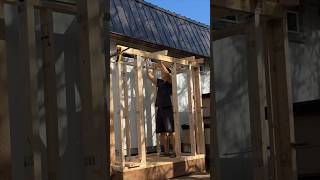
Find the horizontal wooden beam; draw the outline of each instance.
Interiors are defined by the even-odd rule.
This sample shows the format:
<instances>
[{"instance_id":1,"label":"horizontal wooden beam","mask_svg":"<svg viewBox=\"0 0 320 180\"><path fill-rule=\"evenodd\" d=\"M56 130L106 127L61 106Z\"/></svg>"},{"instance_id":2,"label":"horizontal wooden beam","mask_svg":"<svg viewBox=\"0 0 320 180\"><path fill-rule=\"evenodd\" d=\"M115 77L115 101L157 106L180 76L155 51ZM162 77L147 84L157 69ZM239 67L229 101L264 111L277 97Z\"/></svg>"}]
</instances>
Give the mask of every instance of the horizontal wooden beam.
<instances>
[{"instance_id":1,"label":"horizontal wooden beam","mask_svg":"<svg viewBox=\"0 0 320 180\"><path fill-rule=\"evenodd\" d=\"M253 14L256 8L256 3L252 3L251 0L241 0L243 1L235 0L213 0L215 1L211 1L211 6L213 19L219 18L231 15L239 14L244 13ZM284 4L282 3L265 0L260 4L261 14L262 16L273 17L282 17L285 9L283 6Z\"/></svg>"},{"instance_id":2,"label":"horizontal wooden beam","mask_svg":"<svg viewBox=\"0 0 320 180\"><path fill-rule=\"evenodd\" d=\"M248 25L249 24L235 24L237 25L233 25L220 30L213 30L212 36L212 40L215 41L219 40L232 36L246 33Z\"/></svg>"},{"instance_id":3,"label":"horizontal wooden beam","mask_svg":"<svg viewBox=\"0 0 320 180\"><path fill-rule=\"evenodd\" d=\"M185 65L189 65L190 61L190 58L180 58L182 59L175 58L168 56L160 54L156 54L153 52L149 52L136 49L132 48L127 49L129 48L127 47L118 45L117 48L121 48L121 50L125 50L124 53L127 54L139 56L146 58L148 58L152 59L167 62L172 63L176 62L174 63ZM192 62L192 66L203 63L203 60L200 60L200 62Z\"/></svg>"},{"instance_id":4,"label":"horizontal wooden beam","mask_svg":"<svg viewBox=\"0 0 320 180\"><path fill-rule=\"evenodd\" d=\"M38 9L45 8L49 9L53 11L58 12L70 14L76 14L77 10L77 8L75 4L67 3L65 3L57 1L41 0L34 0L33 5L34 3L34 7ZM6 3L14 5L17 5L17 0L5 0L5 4Z\"/></svg>"}]
</instances>

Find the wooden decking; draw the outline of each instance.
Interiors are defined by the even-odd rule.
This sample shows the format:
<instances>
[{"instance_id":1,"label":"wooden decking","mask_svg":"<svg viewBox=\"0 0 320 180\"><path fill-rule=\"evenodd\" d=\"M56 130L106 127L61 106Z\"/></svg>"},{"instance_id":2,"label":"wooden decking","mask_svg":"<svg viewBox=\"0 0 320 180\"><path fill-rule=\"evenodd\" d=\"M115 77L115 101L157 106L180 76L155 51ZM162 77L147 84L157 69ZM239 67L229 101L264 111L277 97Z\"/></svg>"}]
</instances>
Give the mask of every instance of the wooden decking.
<instances>
[{"instance_id":1,"label":"wooden decking","mask_svg":"<svg viewBox=\"0 0 320 180\"><path fill-rule=\"evenodd\" d=\"M120 166L114 165L112 166L113 172L112 179L117 180L150 180L155 179L153 180L167 179L180 176L187 175L191 173L198 172L203 172L205 169L205 155L201 155L191 156L183 155L179 158L159 157L155 154L151 154L147 156L147 160L146 165L137 167L133 167L135 163L134 159L125 165L127 166L123 169L120 168ZM130 165L133 168L129 168Z\"/></svg>"}]
</instances>

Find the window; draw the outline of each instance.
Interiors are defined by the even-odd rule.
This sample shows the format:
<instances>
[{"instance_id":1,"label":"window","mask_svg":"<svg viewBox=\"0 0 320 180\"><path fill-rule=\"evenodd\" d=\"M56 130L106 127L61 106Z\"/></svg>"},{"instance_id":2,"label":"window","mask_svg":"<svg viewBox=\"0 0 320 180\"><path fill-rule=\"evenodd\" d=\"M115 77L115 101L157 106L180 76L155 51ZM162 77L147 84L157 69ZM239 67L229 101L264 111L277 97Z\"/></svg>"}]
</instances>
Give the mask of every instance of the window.
<instances>
[{"instance_id":1,"label":"window","mask_svg":"<svg viewBox=\"0 0 320 180\"><path fill-rule=\"evenodd\" d=\"M234 23L238 23L239 21L239 19L237 15L231 15L233 16L228 16L221 18L222 23L223 22Z\"/></svg>"},{"instance_id":2,"label":"window","mask_svg":"<svg viewBox=\"0 0 320 180\"><path fill-rule=\"evenodd\" d=\"M297 12L292 11L288 11L287 13L287 17L288 31L290 33L300 33L300 28L299 13Z\"/></svg>"}]
</instances>

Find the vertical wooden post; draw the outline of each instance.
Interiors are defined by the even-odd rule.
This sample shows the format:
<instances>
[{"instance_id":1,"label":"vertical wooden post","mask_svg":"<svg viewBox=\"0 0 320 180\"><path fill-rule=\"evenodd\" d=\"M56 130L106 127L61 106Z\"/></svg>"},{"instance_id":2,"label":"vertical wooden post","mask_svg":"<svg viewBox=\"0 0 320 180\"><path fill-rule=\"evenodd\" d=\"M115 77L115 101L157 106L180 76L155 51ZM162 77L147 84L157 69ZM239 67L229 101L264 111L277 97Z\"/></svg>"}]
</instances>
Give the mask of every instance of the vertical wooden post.
<instances>
[{"instance_id":1,"label":"vertical wooden post","mask_svg":"<svg viewBox=\"0 0 320 180\"><path fill-rule=\"evenodd\" d=\"M113 165L114 165L116 161L115 148L115 140L114 123L114 103L113 92L113 88L112 73L109 74L110 82L110 92L109 90L110 95L109 96L110 100L109 104L110 110L109 108L110 118L110 164ZM112 172L112 168L110 165L110 172ZM115 72L115 70L112 71ZM115 66L114 67L115 69Z\"/></svg>"},{"instance_id":2,"label":"vertical wooden post","mask_svg":"<svg viewBox=\"0 0 320 180\"><path fill-rule=\"evenodd\" d=\"M47 152L48 176L49 180L54 180L58 179L57 174L59 162L59 151L58 127L57 104L56 76L55 69L55 64L53 38L53 21L52 12L47 9L41 9L40 12L41 30L43 53L43 60L44 82L44 89L45 111L46 126L47 146Z\"/></svg>"},{"instance_id":3,"label":"vertical wooden post","mask_svg":"<svg viewBox=\"0 0 320 180\"><path fill-rule=\"evenodd\" d=\"M178 159L181 155L181 147L180 130L180 118L178 106L178 102L177 85L177 63L175 63L173 64L172 73L172 101L173 105L174 121L175 140L175 148L176 156Z\"/></svg>"},{"instance_id":4,"label":"vertical wooden post","mask_svg":"<svg viewBox=\"0 0 320 180\"><path fill-rule=\"evenodd\" d=\"M123 64L122 69L122 88L124 92L123 94L124 96L124 112L125 126L126 136L126 140L127 156L130 157L131 157L131 145L130 126L129 112L128 95L128 87L127 80L128 82L127 72L127 68L126 64Z\"/></svg>"},{"instance_id":5,"label":"vertical wooden post","mask_svg":"<svg viewBox=\"0 0 320 180\"><path fill-rule=\"evenodd\" d=\"M270 55L268 45L271 38L271 30L267 26L265 22L264 27L264 33L263 31L264 39L264 43L265 51L264 49L265 61L265 68L266 86L266 90L267 110L267 117L269 133L270 147L269 168L269 177L275 180L277 180L277 175L276 177L277 171L276 153L275 139L276 133L275 135L276 125L273 116L273 107L272 109L273 100L271 94L272 90L271 83L271 78L270 73L271 75L270 59Z\"/></svg>"},{"instance_id":6,"label":"vertical wooden post","mask_svg":"<svg viewBox=\"0 0 320 180\"><path fill-rule=\"evenodd\" d=\"M106 133L105 106L104 81L105 66L104 62L101 37L101 18L99 0L79 0L77 3L78 19L79 23L80 47L80 60L79 58L80 66L80 93L82 110L81 111L81 132L82 148L84 171L84 179L106 179L107 170L106 168L107 164L106 143L107 142Z\"/></svg>"},{"instance_id":7,"label":"vertical wooden post","mask_svg":"<svg viewBox=\"0 0 320 180\"><path fill-rule=\"evenodd\" d=\"M119 101L118 116L119 128L118 130L119 136L118 138L120 147L119 145L119 147L120 165L123 169L125 165L125 160L124 149L125 143L123 138L124 124L124 98L122 86L123 81L122 76L122 55L120 55L120 59L117 64L117 74L118 88L119 96L118 103Z\"/></svg>"},{"instance_id":8,"label":"vertical wooden post","mask_svg":"<svg viewBox=\"0 0 320 180\"><path fill-rule=\"evenodd\" d=\"M0 154L0 179L7 180L11 180L11 169L12 165L11 148L10 125L9 106L8 97L9 95L8 90L7 67L6 46L5 33L5 29L4 6L4 1L0 0L0 98Z\"/></svg>"},{"instance_id":9,"label":"vertical wooden post","mask_svg":"<svg viewBox=\"0 0 320 180\"><path fill-rule=\"evenodd\" d=\"M191 64L189 64L187 74L187 78L188 96L188 113L189 123L190 141L191 155L195 155L196 154L195 149L195 132L194 111L194 94L193 83L192 72L192 68Z\"/></svg>"},{"instance_id":10,"label":"vertical wooden post","mask_svg":"<svg viewBox=\"0 0 320 180\"><path fill-rule=\"evenodd\" d=\"M145 128L144 117L143 98L143 84L142 67L142 63L143 61L141 56L137 56L135 63L135 84L136 104L136 118L137 126L138 146L138 151L139 157L141 160L141 165L144 166L146 162L146 154L145 135L144 126Z\"/></svg>"},{"instance_id":11,"label":"vertical wooden post","mask_svg":"<svg viewBox=\"0 0 320 180\"><path fill-rule=\"evenodd\" d=\"M274 122L275 138L275 147L276 151L275 156L276 165L275 169L277 170L275 179L280 180L297 180L296 151L292 144L295 143L293 114L291 87L290 70L288 58L288 38L286 17L285 12L282 19L275 19L268 22L268 27L270 30L272 36L268 45L270 56L270 76L271 82L270 87L270 95L272 99L272 110Z\"/></svg>"},{"instance_id":12,"label":"vertical wooden post","mask_svg":"<svg viewBox=\"0 0 320 180\"><path fill-rule=\"evenodd\" d=\"M200 67L195 67L193 70L194 75L195 79L194 77L195 83L194 81L195 93L195 97L196 115L196 119L197 125L196 125L198 130L197 131L197 137L198 151L199 154L205 154L205 148L204 129L203 116L202 107L202 101L201 84L200 71Z\"/></svg>"},{"instance_id":13,"label":"vertical wooden post","mask_svg":"<svg viewBox=\"0 0 320 180\"><path fill-rule=\"evenodd\" d=\"M219 145L218 128L218 124L216 108L216 100L215 73L215 69L213 53L213 41L210 41L210 52L211 56L210 67L210 93L211 91L210 98L210 171L211 177L215 180L220 180L222 171L221 170L221 165L220 154ZM213 30L211 28L210 32L210 36L212 40L213 34ZM212 10L211 13L212 15Z\"/></svg>"},{"instance_id":14,"label":"vertical wooden post","mask_svg":"<svg viewBox=\"0 0 320 180\"><path fill-rule=\"evenodd\" d=\"M23 49L22 61L26 61L25 65L26 79L26 87L25 91L26 103L26 118L27 122L26 131L26 142L29 142L31 145L32 153L27 152L25 155L25 169L29 177L26 177L26 179L38 180L42 179L42 172L40 143L39 128L39 123L37 117L37 74L38 71L37 66L36 52L35 33L35 25L34 6L33 1L18 1L18 10L21 30L20 31L20 36ZM30 174L29 171L34 171Z\"/></svg>"},{"instance_id":15,"label":"vertical wooden post","mask_svg":"<svg viewBox=\"0 0 320 180\"><path fill-rule=\"evenodd\" d=\"M157 110L155 106L156 100L157 91L157 87L156 85L152 83L152 91L151 95L152 97L152 102L154 105L154 116L152 116L152 122L156 124L156 116ZM161 149L160 144L160 134L156 133L156 141L157 151L157 155L160 156ZM153 75L156 79L157 76L156 71L158 70L155 68L153 68Z\"/></svg>"},{"instance_id":16,"label":"vertical wooden post","mask_svg":"<svg viewBox=\"0 0 320 180\"><path fill-rule=\"evenodd\" d=\"M248 28L248 60L247 64L248 74L248 85L249 97L250 115L250 119L252 151L253 175L253 179L268 180L268 166L267 143L267 130L265 116L265 108L264 100L265 96L264 75L263 67L264 63L262 35L262 25L260 21L260 13L256 10L254 23Z\"/></svg>"}]
</instances>

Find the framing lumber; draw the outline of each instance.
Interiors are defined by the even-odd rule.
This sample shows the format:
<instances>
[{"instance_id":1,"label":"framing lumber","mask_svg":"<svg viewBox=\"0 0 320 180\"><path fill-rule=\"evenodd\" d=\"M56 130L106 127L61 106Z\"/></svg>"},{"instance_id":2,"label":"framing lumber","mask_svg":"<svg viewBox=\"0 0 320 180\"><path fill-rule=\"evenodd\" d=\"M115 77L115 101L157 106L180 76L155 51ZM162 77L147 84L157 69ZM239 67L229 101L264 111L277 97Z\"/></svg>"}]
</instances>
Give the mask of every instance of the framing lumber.
<instances>
[{"instance_id":1,"label":"framing lumber","mask_svg":"<svg viewBox=\"0 0 320 180\"><path fill-rule=\"evenodd\" d=\"M202 108L201 83L200 72L200 68L198 67L194 67L196 68L193 68L194 81L195 95L195 107L196 111L195 115L196 121L195 119L197 130L197 144L198 154L205 154L205 146L204 131L203 114L201 106Z\"/></svg>"},{"instance_id":2,"label":"framing lumber","mask_svg":"<svg viewBox=\"0 0 320 180\"><path fill-rule=\"evenodd\" d=\"M57 177L57 173L59 165L59 150L58 127L58 120L57 97L56 79L55 66L53 34L53 20L52 11L45 9L41 9L40 12L41 32L42 40L43 54L44 88L44 95L45 113L46 125L47 147L47 152L48 174L48 178L53 180L60 179Z\"/></svg>"},{"instance_id":3,"label":"framing lumber","mask_svg":"<svg viewBox=\"0 0 320 180\"><path fill-rule=\"evenodd\" d=\"M138 155L141 160L141 166L144 166L146 163L146 147L145 142L146 144L145 131L144 113L143 102L143 86L142 65L143 60L141 56L137 55L135 63L136 63L135 70L136 74L135 75L135 82L136 88L135 86L136 102L136 118L137 126L138 146Z\"/></svg>"},{"instance_id":4,"label":"framing lumber","mask_svg":"<svg viewBox=\"0 0 320 180\"><path fill-rule=\"evenodd\" d=\"M35 26L34 5L32 1L19 1L17 5L19 10L18 12L21 28L20 34L21 42L23 45L23 53L21 61L26 61L25 65L26 85L25 89L26 105L26 142L30 142L30 147L31 151L25 151L25 171L30 173L26 173L26 179L38 180L42 179L42 162L41 157L39 129L39 124L37 118L37 101L36 97L37 91L37 61L36 54L35 31Z\"/></svg>"},{"instance_id":5,"label":"framing lumber","mask_svg":"<svg viewBox=\"0 0 320 180\"><path fill-rule=\"evenodd\" d=\"M70 14L76 14L77 12L77 6L74 4L67 3L56 1L55 2L47 0L33 0L34 7L38 9L48 9L57 12L65 13ZM14 5L17 5L18 3L18 1L16 0L4 0L5 2L6 3Z\"/></svg>"},{"instance_id":6,"label":"framing lumber","mask_svg":"<svg viewBox=\"0 0 320 180\"><path fill-rule=\"evenodd\" d=\"M211 8L213 11L213 19L215 19L227 16L239 14L253 14L255 11L256 6L256 2L254 2L251 0L241 0L243 1L235 0L214 0L216 1L211 1ZM282 17L283 11L284 13L284 8L277 2L272 1L268 0L263 0L261 3L261 16L270 17Z\"/></svg>"},{"instance_id":7,"label":"framing lumber","mask_svg":"<svg viewBox=\"0 0 320 180\"><path fill-rule=\"evenodd\" d=\"M181 155L181 148L180 129L180 116L178 107L178 103L177 84L177 63L175 63L173 64L172 73L172 78L171 76L172 82L172 98L173 108L174 122L175 140L175 150L176 156L178 159Z\"/></svg>"},{"instance_id":8,"label":"framing lumber","mask_svg":"<svg viewBox=\"0 0 320 180\"><path fill-rule=\"evenodd\" d=\"M219 40L232 36L236 35L243 34L246 32L247 28L250 25L246 24L238 24L234 25L224 28L220 30L213 30L213 36L212 40L215 41Z\"/></svg>"},{"instance_id":9,"label":"framing lumber","mask_svg":"<svg viewBox=\"0 0 320 180\"><path fill-rule=\"evenodd\" d=\"M126 136L126 140L127 156L130 157L131 157L131 143L130 126L131 128L129 116L129 111L128 106L129 108L128 99L128 87L127 80L128 82L127 71L127 67L124 63L122 66L122 88L124 92L123 91L124 101L124 112L125 126Z\"/></svg>"},{"instance_id":10,"label":"framing lumber","mask_svg":"<svg viewBox=\"0 0 320 180\"><path fill-rule=\"evenodd\" d=\"M123 137L125 124L124 123L124 107L125 109L124 98L123 84L122 73L122 55L121 58L118 62L116 68L117 66L117 78L118 86L119 86L117 90L119 93L118 99L117 101L119 102L118 115L118 123L119 123L118 127L119 137L118 135L119 148L120 166L122 168L126 167L125 166L125 156L124 149L125 143Z\"/></svg>"},{"instance_id":11,"label":"framing lumber","mask_svg":"<svg viewBox=\"0 0 320 180\"><path fill-rule=\"evenodd\" d=\"M109 108L110 118L110 164L113 165L116 163L115 145L115 139L114 122L114 100L112 92L113 87L112 74L109 74L110 80L110 85L109 96L110 100L109 104L110 110ZM112 169L110 165L110 172L112 172Z\"/></svg>"},{"instance_id":12,"label":"framing lumber","mask_svg":"<svg viewBox=\"0 0 320 180\"><path fill-rule=\"evenodd\" d=\"M0 0L0 98L0 154L0 179L7 180L11 180L11 172L12 162L11 147L10 126L9 102L8 96L9 97L7 70L6 44L5 31L4 5L4 1Z\"/></svg>"},{"instance_id":13,"label":"framing lumber","mask_svg":"<svg viewBox=\"0 0 320 180\"><path fill-rule=\"evenodd\" d=\"M189 127L190 139L190 143L191 155L195 155L196 154L195 139L195 127L194 110L194 94L192 72L192 67L193 66L189 65L187 73L187 79L188 97L188 111Z\"/></svg>"},{"instance_id":14,"label":"framing lumber","mask_svg":"<svg viewBox=\"0 0 320 180\"><path fill-rule=\"evenodd\" d=\"M107 154L106 145L107 140L105 135L106 131L105 128L106 124L105 117L105 108L106 103L105 101L104 84L105 60L103 56L102 40L102 18L100 12L99 0L79 0L77 3L77 14L79 21L80 46L79 51L81 59L80 62L80 94L82 106L81 115L81 140L82 146L84 179L106 179Z\"/></svg>"},{"instance_id":15,"label":"framing lumber","mask_svg":"<svg viewBox=\"0 0 320 180\"><path fill-rule=\"evenodd\" d=\"M220 152L219 147L218 126L216 107L216 97L215 68L214 59L212 55L211 59L212 58L210 62L210 93L211 91L210 98L210 124L211 128L210 133L210 170L211 178L216 180L220 180L222 172L221 167ZM210 43L210 52L211 56L214 52L213 51L213 43L215 43L211 40ZM211 29L210 35L210 39L214 39L213 38L213 32ZM213 20L211 17L211 24L213 24ZM214 12L212 8L211 13Z\"/></svg>"},{"instance_id":16,"label":"framing lumber","mask_svg":"<svg viewBox=\"0 0 320 180\"><path fill-rule=\"evenodd\" d=\"M288 58L288 41L286 16L284 14L282 18L269 21L267 28L270 29L270 38L268 44L268 49L270 58L269 65L271 67L270 76L271 83L269 84L270 88L270 94L272 101L271 111L273 114L275 133L275 149L276 151L274 155L276 163L276 180L297 180L296 153L296 151L293 145L295 143L294 128L291 85L290 74L290 70Z\"/></svg>"},{"instance_id":17,"label":"framing lumber","mask_svg":"<svg viewBox=\"0 0 320 180\"><path fill-rule=\"evenodd\" d=\"M266 92L264 86L265 83L264 78L264 58L262 30L262 25L260 13L257 8L255 15L255 19L253 23L249 26L248 31L248 60L247 64L248 74L248 84L250 116L251 140L252 155L253 173L253 179L268 180L268 155L267 148L268 144L267 139L267 130L265 116L265 105L264 100Z\"/></svg>"},{"instance_id":18,"label":"framing lumber","mask_svg":"<svg viewBox=\"0 0 320 180\"><path fill-rule=\"evenodd\" d=\"M189 62L189 58L182 58L180 59L171 57L166 55L158 54L157 54L153 52L149 52L136 49L132 48L130 48L128 49L128 47L118 45L117 47L122 49L123 51L125 49L124 54L128 54L136 56L140 56L144 58L150 58L148 59L158 60L166 62L173 63L175 62L179 64L186 65L186 66L190 64ZM199 61L201 62L196 62L191 65L199 64L203 63L203 61Z\"/></svg>"}]
</instances>

